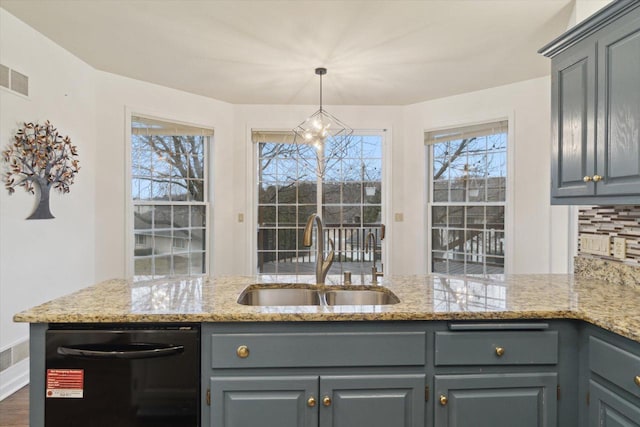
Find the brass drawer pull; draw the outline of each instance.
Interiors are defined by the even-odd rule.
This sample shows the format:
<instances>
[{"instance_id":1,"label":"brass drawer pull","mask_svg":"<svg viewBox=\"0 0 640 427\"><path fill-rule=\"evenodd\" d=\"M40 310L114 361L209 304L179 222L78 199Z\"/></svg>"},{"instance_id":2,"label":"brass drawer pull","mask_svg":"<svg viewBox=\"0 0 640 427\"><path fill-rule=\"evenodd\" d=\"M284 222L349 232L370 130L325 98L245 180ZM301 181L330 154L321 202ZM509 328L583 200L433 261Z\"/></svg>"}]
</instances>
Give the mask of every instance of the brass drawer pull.
<instances>
[{"instance_id":1,"label":"brass drawer pull","mask_svg":"<svg viewBox=\"0 0 640 427\"><path fill-rule=\"evenodd\" d=\"M496 347L495 350L495 352L498 357L502 357L504 355L505 351L506 350L502 347Z\"/></svg>"},{"instance_id":2,"label":"brass drawer pull","mask_svg":"<svg viewBox=\"0 0 640 427\"><path fill-rule=\"evenodd\" d=\"M446 406L448 402L448 398L444 395L440 395L439 400L439 402L441 406Z\"/></svg>"},{"instance_id":3,"label":"brass drawer pull","mask_svg":"<svg viewBox=\"0 0 640 427\"><path fill-rule=\"evenodd\" d=\"M249 349L246 345L242 345L238 347L236 351L237 356L241 358L246 358L248 357L250 353Z\"/></svg>"},{"instance_id":4,"label":"brass drawer pull","mask_svg":"<svg viewBox=\"0 0 640 427\"><path fill-rule=\"evenodd\" d=\"M636 376L635 375L634 381L636 385L640 386L640 375Z\"/></svg>"},{"instance_id":5,"label":"brass drawer pull","mask_svg":"<svg viewBox=\"0 0 640 427\"><path fill-rule=\"evenodd\" d=\"M326 407L330 406L332 402L331 398L328 396L324 396L322 400L323 405Z\"/></svg>"},{"instance_id":6,"label":"brass drawer pull","mask_svg":"<svg viewBox=\"0 0 640 427\"><path fill-rule=\"evenodd\" d=\"M603 178L602 176L598 175L594 175L592 179L593 179L594 182L598 182L602 180Z\"/></svg>"},{"instance_id":7,"label":"brass drawer pull","mask_svg":"<svg viewBox=\"0 0 640 427\"><path fill-rule=\"evenodd\" d=\"M315 407L316 403L316 399L312 396L308 398L307 405L310 407Z\"/></svg>"},{"instance_id":8,"label":"brass drawer pull","mask_svg":"<svg viewBox=\"0 0 640 427\"><path fill-rule=\"evenodd\" d=\"M590 176L584 176L583 180L586 184L587 183L592 181L592 177Z\"/></svg>"}]
</instances>

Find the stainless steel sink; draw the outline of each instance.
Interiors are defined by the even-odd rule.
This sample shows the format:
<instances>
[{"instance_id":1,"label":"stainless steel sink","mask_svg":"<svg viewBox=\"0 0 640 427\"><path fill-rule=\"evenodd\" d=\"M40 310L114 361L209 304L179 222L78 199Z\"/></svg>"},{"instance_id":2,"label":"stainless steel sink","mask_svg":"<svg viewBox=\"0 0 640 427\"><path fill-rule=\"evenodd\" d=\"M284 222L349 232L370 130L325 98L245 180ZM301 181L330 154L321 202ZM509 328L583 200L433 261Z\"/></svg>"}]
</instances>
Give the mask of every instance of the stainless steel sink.
<instances>
[{"instance_id":1,"label":"stainless steel sink","mask_svg":"<svg viewBox=\"0 0 640 427\"><path fill-rule=\"evenodd\" d=\"M287 284L266 284L262 285L251 285L244 290L239 297L237 302L242 305L259 306L304 306L325 305L329 306L350 305L384 305L395 304L400 302L397 296L384 288L378 287L356 288L332 288Z\"/></svg>"},{"instance_id":2,"label":"stainless steel sink","mask_svg":"<svg viewBox=\"0 0 640 427\"><path fill-rule=\"evenodd\" d=\"M249 288L243 291L238 299L238 304L257 306L294 306L321 305L320 295L316 289L285 287L277 287L272 285L268 287Z\"/></svg>"},{"instance_id":3,"label":"stainless steel sink","mask_svg":"<svg viewBox=\"0 0 640 427\"><path fill-rule=\"evenodd\" d=\"M326 292L325 295L327 305L331 306L340 305L386 305L399 303L397 296L390 292L385 292L381 290L363 289L351 289L347 290L331 290Z\"/></svg>"}]
</instances>

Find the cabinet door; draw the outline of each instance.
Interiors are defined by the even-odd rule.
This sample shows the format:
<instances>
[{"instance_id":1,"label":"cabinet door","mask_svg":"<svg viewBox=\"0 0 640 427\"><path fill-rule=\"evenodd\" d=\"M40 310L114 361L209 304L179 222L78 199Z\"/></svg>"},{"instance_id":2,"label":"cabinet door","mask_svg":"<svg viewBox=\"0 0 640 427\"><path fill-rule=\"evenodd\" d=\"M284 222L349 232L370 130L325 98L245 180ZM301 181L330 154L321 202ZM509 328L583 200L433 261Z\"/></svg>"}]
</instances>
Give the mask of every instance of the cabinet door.
<instances>
[{"instance_id":1,"label":"cabinet door","mask_svg":"<svg viewBox=\"0 0 640 427\"><path fill-rule=\"evenodd\" d=\"M557 423L557 373L530 373L522 374L509 373L501 374L435 375L435 427L554 427Z\"/></svg>"},{"instance_id":2,"label":"cabinet door","mask_svg":"<svg viewBox=\"0 0 640 427\"><path fill-rule=\"evenodd\" d=\"M640 8L634 12L635 18L631 16L625 17L625 22L603 30L604 34L598 38L598 156L597 174L603 176L603 181L597 184L597 195L640 195Z\"/></svg>"},{"instance_id":3,"label":"cabinet door","mask_svg":"<svg viewBox=\"0 0 640 427\"><path fill-rule=\"evenodd\" d=\"M591 380L589 387L590 394L589 417L589 427L640 427L640 407L636 406L597 383Z\"/></svg>"},{"instance_id":4,"label":"cabinet door","mask_svg":"<svg viewBox=\"0 0 640 427\"><path fill-rule=\"evenodd\" d=\"M593 181L585 182L584 177L593 177L595 168L595 71L596 61L595 43L586 41L553 59L552 67L552 100L551 104L552 114L552 158L551 197L593 196L595 185Z\"/></svg>"},{"instance_id":5,"label":"cabinet door","mask_svg":"<svg viewBox=\"0 0 640 427\"><path fill-rule=\"evenodd\" d=\"M425 395L425 374L409 374L407 375L367 375L345 376L321 376L320 383L320 427L424 427ZM332 401L326 406L324 398L328 398Z\"/></svg>"},{"instance_id":6,"label":"cabinet door","mask_svg":"<svg viewBox=\"0 0 640 427\"><path fill-rule=\"evenodd\" d=\"M257 377L216 377L210 379L211 399L211 408L210 427L317 427L318 419L318 406L316 402L310 407L308 400L313 397L317 402L318 376L295 376Z\"/></svg>"}]
</instances>

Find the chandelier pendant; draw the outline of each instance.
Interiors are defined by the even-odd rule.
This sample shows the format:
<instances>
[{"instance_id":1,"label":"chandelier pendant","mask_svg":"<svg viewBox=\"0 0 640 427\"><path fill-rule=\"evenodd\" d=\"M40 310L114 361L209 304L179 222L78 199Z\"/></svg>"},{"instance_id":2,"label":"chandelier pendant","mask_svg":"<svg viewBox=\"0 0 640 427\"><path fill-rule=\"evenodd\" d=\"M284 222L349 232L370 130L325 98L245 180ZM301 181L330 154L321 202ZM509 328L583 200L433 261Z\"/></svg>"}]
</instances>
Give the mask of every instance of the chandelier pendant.
<instances>
[{"instance_id":1,"label":"chandelier pendant","mask_svg":"<svg viewBox=\"0 0 640 427\"><path fill-rule=\"evenodd\" d=\"M333 144L340 145L348 139L354 131L333 115L323 109L322 100L322 76L327 74L327 68L320 67L315 69L315 74L320 76L319 109L296 127L293 130L295 134L295 142L299 144L305 144L312 145L319 150L323 149L326 140L331 139Z\"/></svg>"}]
</instances>

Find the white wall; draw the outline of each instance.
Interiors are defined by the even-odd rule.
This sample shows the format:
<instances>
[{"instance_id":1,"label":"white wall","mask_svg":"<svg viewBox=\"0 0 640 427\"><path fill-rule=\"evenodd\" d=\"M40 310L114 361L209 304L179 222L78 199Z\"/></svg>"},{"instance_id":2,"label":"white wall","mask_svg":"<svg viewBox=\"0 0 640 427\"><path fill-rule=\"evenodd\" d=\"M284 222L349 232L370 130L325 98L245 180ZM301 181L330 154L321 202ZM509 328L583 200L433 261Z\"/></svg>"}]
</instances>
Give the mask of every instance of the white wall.
<instances>
[{"instance_id":1,"label":"white wall","mask_svg":"<svg viewBox=\"0 0 640 427\"><path fill-rule=\"evenodd\" d=\"M576 0L573 9L568 28L574 27L574 25L583 21L613 1L614 0Z\"/></svg>"},{"instance_id":2,"label":"white wall","mask_svg":"<svg viewBox=\"0 0 640 427\"><path fill-rule=\"evenodd\" d=\"M232 179L235 167L232 159L233 129L233 109L231 105L220 101L104 72L96 72L97 130L97 157L99 161L96 168L96 244L95 249L97 281L111 278L126 277L125 215L126 211L125 178L126 174L125 155L130 143L126 136L126 115L133 113L144 114L213 128L215 132L211 160L214 173L211 177L213 203L211 216L214 220L211 239L214 243L210 263L214 272L222 274L236 272L233 245L238 243L234 237L233 219L233 203L236 193Z\"/></svg>"},{"instance_id":3,"label":"white wall","mask_svg":"<svg viewBox=\"0 0 640 427\"><path fill-rule=\"evenodd\" d=\"M81 169L69 194L60 195L52 190L51 209L55 219L47 220L26 220L34 207L35 197L26 193L21 187L10 197L4 187L0 190L0 351L28 337L28 325L12 323L12 315L19 311L94 283L95 209L96 139L94 73L92 68L0 8L0 62L30 77L29 99L0 88L0 148L5 149L24 122L43 122L49 119L63 135L68 135L78 148ZM2 171L7 166L2 162Z\"/></svg>"}]
</instances>

